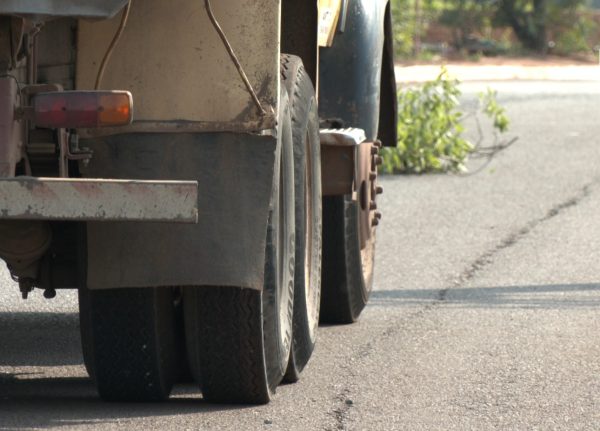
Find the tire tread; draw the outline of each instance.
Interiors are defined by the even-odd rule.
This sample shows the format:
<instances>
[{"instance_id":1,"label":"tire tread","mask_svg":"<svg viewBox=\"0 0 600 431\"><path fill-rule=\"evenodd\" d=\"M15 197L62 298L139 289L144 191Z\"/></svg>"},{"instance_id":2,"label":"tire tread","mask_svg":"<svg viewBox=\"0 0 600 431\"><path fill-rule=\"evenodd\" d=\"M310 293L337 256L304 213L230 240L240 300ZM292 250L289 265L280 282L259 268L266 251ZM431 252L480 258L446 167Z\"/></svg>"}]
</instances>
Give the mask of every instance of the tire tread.
<instances>
[{"instance_id":1,"label":"tire tread","mask_svg":"<svg viewBox=\"0 0 600 431\"><path fill-rule=\"evenodd\" d=\"M93 370L93 374L100 396L107 401L160 401L168 398L175 380L178 362L173 307L171 300L172 292L167 288L138 288L134 289L114 289L94 291L80 291L80 295L88 295L80 304L82 316L81 322L90 326L82 333L84 346L87 343L88 355L92 355L90 366Z\"/></svg>"}]
</instances>

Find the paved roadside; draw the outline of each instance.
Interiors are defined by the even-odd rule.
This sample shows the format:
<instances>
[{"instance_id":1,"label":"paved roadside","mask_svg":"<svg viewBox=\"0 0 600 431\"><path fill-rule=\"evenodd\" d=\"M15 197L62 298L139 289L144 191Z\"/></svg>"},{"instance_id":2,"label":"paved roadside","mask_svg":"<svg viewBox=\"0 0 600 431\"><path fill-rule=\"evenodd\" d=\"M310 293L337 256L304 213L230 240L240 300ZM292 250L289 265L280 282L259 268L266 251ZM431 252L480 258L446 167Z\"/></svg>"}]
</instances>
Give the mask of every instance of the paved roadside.
<instances>
[{"instance_id":1,"label":"paved roadside","mask_svg":"<svg viewBox=\"0 0 600 431\"><path fill-rule=\"evenodd\" d=\"M579 64L567 65L546 65L540 64L536 65L514 64L492 65L484 65L448 64L446 66L451 76L457 78L461 81L513 81L517 80L530 81L568 81L589 82L600 81L600 65L583 65ZM419 65L403 66L397 65L396 70L396 78L399 83L418 83L433 80L439 75L441 65Z\"/></svg>"}]
</instances>

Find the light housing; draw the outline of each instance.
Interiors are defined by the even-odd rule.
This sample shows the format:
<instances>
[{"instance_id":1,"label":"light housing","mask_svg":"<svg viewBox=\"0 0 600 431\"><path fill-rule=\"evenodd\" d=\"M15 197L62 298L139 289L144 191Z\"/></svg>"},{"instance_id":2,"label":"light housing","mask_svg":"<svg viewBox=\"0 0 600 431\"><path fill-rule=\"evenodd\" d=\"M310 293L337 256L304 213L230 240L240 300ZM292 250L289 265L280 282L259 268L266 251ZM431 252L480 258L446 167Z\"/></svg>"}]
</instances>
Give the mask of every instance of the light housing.
<instances>
[{"instance_id":1,"label":"light housing","mask_svg":"<svg viewBox=\"0 0 600 431\"><path fill-rule=\"evenodd\" d=\"M33 121L37 127L46 128L92 128L124 126L131 124L133 117L133 101L131 93L124 91L60 91L56 92L40 93L34 96L33 101L34 114Z\"/></svg>"}]
</instances>

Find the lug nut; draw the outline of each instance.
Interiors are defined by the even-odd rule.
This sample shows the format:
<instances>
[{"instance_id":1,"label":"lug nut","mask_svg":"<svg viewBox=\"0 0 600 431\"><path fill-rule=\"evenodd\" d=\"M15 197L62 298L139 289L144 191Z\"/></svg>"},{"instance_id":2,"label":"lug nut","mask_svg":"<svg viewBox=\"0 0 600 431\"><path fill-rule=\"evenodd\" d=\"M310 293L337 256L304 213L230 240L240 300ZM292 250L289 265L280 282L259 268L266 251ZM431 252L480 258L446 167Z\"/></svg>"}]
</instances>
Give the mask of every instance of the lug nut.
<instances>
[{"instance_id":1,"label":"lug nut","mask_svg":"<svg viewBox=\"0 0 600 431\"><path fill-rule=\"evenodd\" d=\"M383 164L383 158L381 156L377 155L376 157L375 155L375 164L378 166Z\"/></svg>"},{"instance_id":2,"label":"lug nut","mask_svg":"<svg viewBox=\"0 0 600 431\"><path fill-rule=\"evenodd\" d=\"M382 213L380 212L375 212L375 214L374 215L377 220L381 220L382 218Z\"/></svg>"},{"instance_id":3,"label":"lug nut","mask_svg":"<svg viewBox=\"0 0 600 431\"><path fill-rule=\"evenodd\" d=\"M375 146L371 147L371 154L374 155L378 155L379 153L379 148Z\"/></svg>"},{"instance_id":4,"label":"lug nut","mask_svg":"<svg viewBox=\"0 0 600 431\"><path fill-rule=\"evenodd\" d=\"M379 195L383 194L384 190L382 186L377 186L376 189L376 194Z\"/></svg>"},{"instance_id":5,"label":"lug nut","mask_svg":"<svg viewBox=\"0 0 600 431\"><path fill-rule=\"evenodd\" d=\"M376 140L374 143L375 147L379 148L383 148L381 147L383 146L381 141L380 140Z\"/></svg>"},{"instance_id":6,"label":"lug nut","mask_svg":"<svg viewBox=\"0 0 600 431\"><path fill-rule=\"evenodd\" d=\"M377 209L377 203L375 201L371 201L370 204L369 209L373 211Z\"/></svg>"},{"instance_id":7,"label":"lug nut","mask_svg":"<svg viewBox=\"0 0 600 431\"><path fill-rule=\"evenodd\" d=\"M370 172L369 176L369 180L371 181L375 181L377 178L377 173L375 172Z\"/></svg>"},{"instance_id":8,"label":"lug nut","mask_svg":"<svg viewBox=\"0 0 600 431\"><path fill-rule=\"evenodd\" d=\"M379 219L375 218L373 218L371 223L373 227L375 227L379 225Z\"/></svg>"},{"instance_id":9,"label":"lug nut","mask_svg":"<svg viewBox=\"0 0 600 431\"><path fill-rule=\"evenodd\" d=\"M43 294L44 298L49 299L56 297L56 290L52 288L47 288L49 289L45 289Z\"/></svg>"}]
</instances>

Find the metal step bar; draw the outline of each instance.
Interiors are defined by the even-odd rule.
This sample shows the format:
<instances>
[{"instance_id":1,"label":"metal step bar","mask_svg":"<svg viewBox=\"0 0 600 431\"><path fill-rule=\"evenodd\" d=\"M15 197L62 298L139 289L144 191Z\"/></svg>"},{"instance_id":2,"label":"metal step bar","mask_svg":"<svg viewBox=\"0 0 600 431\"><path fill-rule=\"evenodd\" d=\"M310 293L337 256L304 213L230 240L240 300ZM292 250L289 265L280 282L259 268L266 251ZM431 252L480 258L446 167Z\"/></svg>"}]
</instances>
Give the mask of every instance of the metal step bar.
<instances>
[{"instance_id":1,"label":"metal step bar","mask_svg":"<svg viewBox=\"0 0 600 431\"><path fill-rule=\"evenodd\" d=\"M49 220L72 221L112 221L194 223L198 223L198 183L194 181L155 181L51 178L17 177L8 179L0 179L0 220Z\"/></svg>"}]
</instances>

